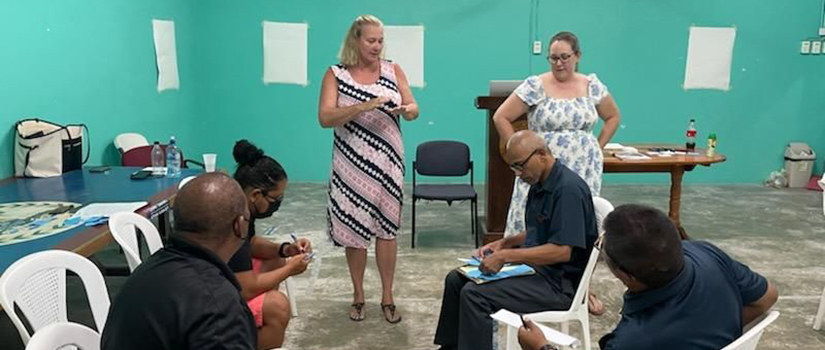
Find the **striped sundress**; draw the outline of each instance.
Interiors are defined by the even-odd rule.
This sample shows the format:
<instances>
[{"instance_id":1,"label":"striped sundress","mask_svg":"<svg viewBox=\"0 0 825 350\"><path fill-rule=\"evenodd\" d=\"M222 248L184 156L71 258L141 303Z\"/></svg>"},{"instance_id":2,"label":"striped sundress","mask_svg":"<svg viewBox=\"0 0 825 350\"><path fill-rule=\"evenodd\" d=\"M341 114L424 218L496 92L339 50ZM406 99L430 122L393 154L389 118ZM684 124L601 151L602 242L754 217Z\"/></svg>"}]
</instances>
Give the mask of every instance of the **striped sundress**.
<instances>
[{"instance_id":1,"label":"striped sundress","mask_svg":"<svg viewBox=\"0 0 825 350\"><path fill-rule=\"evenodd\" d=\"M385 96L392 99L383 106L363 113L343 125L335 128L327 214L329 234L335 244L340 246L367 249L373 236L383 239L394 239L400 226L404 167L404 151L398 116L392 115L389 110L401 104L401 97L397 85L393 62L380 60L380 78L372 84L366 85L356 82L345 67L339 64L331 67L337 82L338 97L337 107L345 107L364 102L379 96Z\"/></svg>"}]
</instances>

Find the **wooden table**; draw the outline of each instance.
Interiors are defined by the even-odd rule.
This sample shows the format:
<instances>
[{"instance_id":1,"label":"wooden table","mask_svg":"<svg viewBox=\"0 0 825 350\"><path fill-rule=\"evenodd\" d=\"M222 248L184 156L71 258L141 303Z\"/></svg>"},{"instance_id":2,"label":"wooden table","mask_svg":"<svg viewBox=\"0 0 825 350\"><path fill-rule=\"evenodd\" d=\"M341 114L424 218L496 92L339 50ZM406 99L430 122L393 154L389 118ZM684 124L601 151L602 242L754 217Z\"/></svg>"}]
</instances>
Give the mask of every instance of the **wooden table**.
<instances>
[{"instance_id":1,"label":"wooden table","mask_svg":"<svg viewBox=\"0 0 825 350\"><path fill-rule=\"evenodd\" d=\"M667 157L651 157L651 159L637 160L620 159L613 156L613 152L609 150L604 151L604 173L669 173L671 178L669 206L669 216L677 226L683 239L688 237L680 222L680 206L683 174L687 171L691 171L698 165L708 166L725 161L727 157L717 153L712 158L705 155L706 150L697 148L698 155L678 155ZM628 146L636 148L643 153L654 147L680 149L684 151L684 147L673 145L649 144L624 144Z\"/></svg>"},{"instance_id":2,"label":"wooden table","mask_svg":"<svg viewBox=\"0 0 825 350\"><path fill-rule=\"evenodd\" d=\"M170 206L170 202L177 192L177 184L183 177L199 174L201 170L189 169L182 169L181 178L151 178L143 180L130 180L129 175L140 168L126 167L112 167L108 173L91 173L86 169L72 171L60 176L45 178L11 178L0 180L0 202L35 201L64 201L80 203L84 205L97 202L119 202L148 201L147 205L135 212L148 217L164 215ZM32 240L0 246L0 274L15 260L32 253L48 249L60 249L72 251L88 257L101 250L113 240L106 224L90 227L79 226L60 233Z\"/></svg>"},{"instance_id":3,"label":"wooden table","mask_svg":"<svg viewBox=\"0 0 825 350\"><path fill-rule=\"evenodd\" d=\"M484 236L483 241L486 243L501 238L506 225L506 218L509 207L514 181L514 175L500 155L504 141L500 139L491 119L499 107L508 96L478 96L475 101L475 108L486 111L487 138L486 153L487 166L486 173L486 202ZM706 157L704 149L697 149L698 156L675 156L667 158L656 158L648 160L623 160L612 157L612 152L605 152L604 167L604 173L669 173L671 177L671 185L669 211L669 216L673 219L684 239L687 235L681 225L679 215L682 178L685 172L693 170L697 164L707 166L712 164L722 162L726 160L725 156L718 154L713 157ZM526 115L521 115L513 124L515 131L527 129L527 120ZM678 149L683 147L679 146L656 144L627 144L638 148L642 151L651 146L665 147Z\"/></svg>"}]
</instances>

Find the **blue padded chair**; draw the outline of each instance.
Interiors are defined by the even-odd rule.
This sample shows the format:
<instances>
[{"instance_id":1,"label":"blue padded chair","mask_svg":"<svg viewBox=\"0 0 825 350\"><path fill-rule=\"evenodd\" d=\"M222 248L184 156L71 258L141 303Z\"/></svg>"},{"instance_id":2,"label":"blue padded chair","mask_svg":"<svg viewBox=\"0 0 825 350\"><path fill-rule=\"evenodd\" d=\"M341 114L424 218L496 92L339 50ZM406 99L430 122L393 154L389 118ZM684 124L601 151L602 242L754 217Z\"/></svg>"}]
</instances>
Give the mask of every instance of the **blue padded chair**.
<instances>
[{"instance_id":1,"label":"blue padded chair","mask_svg":"<svg viewBox=\"0 0 825 350\"><path fill-rule=\"evenodd\" d=\"M412 231L412 248L415 248L416 218L415 204L418 199L446 201L449 206L454 201L471 200L471 232L475 242L475 246L478 247L478 209L477 202L478 196L474 188L473 163L470 158L470 150L466 144L456 141L428 141L417 146L416 157L413 163ZM418 184L416 180L416 174L428 176L451 177L463 177L470 173L469 184Z\"/></svg>"}]
</instances>

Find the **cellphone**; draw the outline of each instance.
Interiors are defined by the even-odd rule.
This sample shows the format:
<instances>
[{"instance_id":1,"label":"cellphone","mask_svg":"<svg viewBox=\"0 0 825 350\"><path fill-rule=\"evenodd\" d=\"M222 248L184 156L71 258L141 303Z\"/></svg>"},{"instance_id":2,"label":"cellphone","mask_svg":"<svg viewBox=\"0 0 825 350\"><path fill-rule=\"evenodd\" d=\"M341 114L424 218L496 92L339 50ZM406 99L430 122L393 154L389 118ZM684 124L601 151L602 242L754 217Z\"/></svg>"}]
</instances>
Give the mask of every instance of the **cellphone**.
<instances>
[{"instance_id":1,"label":"cellphone","mask_svg":"<svg viewBox=\"0 0 825 350\"><path fill-rule=\"evenodd\" d=\"M133 180L140 180L145 179L151 176L152 175L152 171L144 170L134 171L129 177Z\"/></svg>"},{"instance_id":2,"label":"cellphone","mask_svg":"<svg viewBox=\"0 0 825 350\"><path fill-rule=\"evenodd\" d=\"M89 169L89 172L92 173L104 173L110 170L112 168L108 166L100 166L98 167L94 167Z\"/></svg>"}]
</instances>

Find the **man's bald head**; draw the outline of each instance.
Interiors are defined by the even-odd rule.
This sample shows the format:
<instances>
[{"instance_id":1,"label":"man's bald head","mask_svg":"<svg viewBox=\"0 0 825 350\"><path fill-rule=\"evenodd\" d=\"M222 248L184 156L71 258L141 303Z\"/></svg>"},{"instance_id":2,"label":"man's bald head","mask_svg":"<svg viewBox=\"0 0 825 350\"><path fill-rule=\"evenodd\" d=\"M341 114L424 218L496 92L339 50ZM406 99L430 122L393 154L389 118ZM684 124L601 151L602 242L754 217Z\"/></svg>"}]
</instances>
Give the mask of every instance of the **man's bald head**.
<instances>
[{"instance_id":1,"label":"man's bald head","mask_svg":"<svg viewBox=\"0 0 825 350\"><path fill-rule=\"evenodd\" d=\"M509 160L521 159L528 156L532 152L536 150L544 150L547 154L551 154L543 138L531 130L522 130L513 134L509 139L506 145L506 150L505 154Z\"/></svg>"},{"instance_id":2,"label":"man's bald head","mask_svg":"<svg viewBox=\"0 0 825 350\"><path fill-rule=\"evenodd\" d=\"M234 222L240 217L249 218L245 194L236 181L225 174L214 172L201 175L190 181L178 191L173 209L175 230L203 235L203 238L216 238L232 234Z\"/></svg>"},{"instance_id":3,"label":"man's bald head","mask_svg":"<svg viewBox=\"0 0 825 350\"><path fill-rule=\"evenodd\" d=\"M555 163L555 159L548 148L544 139L533 131L528 130L524 130L515 133L510 137L506 145L505 158L511 169L520 179L529 184L533 185L543 180L552 168Z\"/></svg>"}]
</instances>

